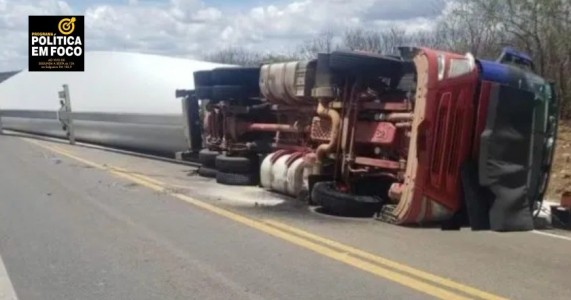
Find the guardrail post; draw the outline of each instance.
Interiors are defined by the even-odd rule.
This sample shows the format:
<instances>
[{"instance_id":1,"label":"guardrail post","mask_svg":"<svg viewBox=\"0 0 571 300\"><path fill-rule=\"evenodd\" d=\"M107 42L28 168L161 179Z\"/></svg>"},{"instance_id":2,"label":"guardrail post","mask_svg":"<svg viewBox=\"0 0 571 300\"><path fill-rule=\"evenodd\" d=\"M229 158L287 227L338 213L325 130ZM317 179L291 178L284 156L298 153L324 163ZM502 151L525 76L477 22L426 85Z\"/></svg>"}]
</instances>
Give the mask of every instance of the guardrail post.
<instances>
[{"instance_id":1,"label":"guardrail post","mask_svg":"<svg viewBox=\"0 0 571 300\"><path fill-rule=\"evenodd\" d=\"M58 113L58 118L62 125L63 130L65 131L70 144L75 145L75 138L73 122L70 95L68 85L64 83L63 90L58 93L59 98L61 107Z\"/></svg>"},{"instance_id":2,"label":"guardrail post","mask_svg":"<svg viewBox=\"0 0 571 300\"><path fill-rule=\"evenodd\" d=\"M183 96L181 101L182 105L183 128L185 137L186 139L188 149L192 149L191 129L191 125L189 115L189 97L190 96L187 95Z\"/></svg>"},{"instance_id":3,"label":"guardrail post","mask_svg":"<svg viewBox=\"0 0 571 300\"><path fill-rule=\"evenodd\" d=\"M176 90L175 95L176 98L182 98L183 122L183 127L188 149L185 151L177 152L175 156L177 160L192 160L202 148L202 141L201 122L199 114L199 102L193 90Z\"/></svg>"},{"instance_id":4,"label":"guardrail post","mask_svg":"<svg viewBox=\"0 0 571 300\"><path fill-rule=\"evenodd\" d=\"M3 133L3 129L2 118L2 110L0 110L0 135L4 134Z\"/></svg>"}]
</instances>

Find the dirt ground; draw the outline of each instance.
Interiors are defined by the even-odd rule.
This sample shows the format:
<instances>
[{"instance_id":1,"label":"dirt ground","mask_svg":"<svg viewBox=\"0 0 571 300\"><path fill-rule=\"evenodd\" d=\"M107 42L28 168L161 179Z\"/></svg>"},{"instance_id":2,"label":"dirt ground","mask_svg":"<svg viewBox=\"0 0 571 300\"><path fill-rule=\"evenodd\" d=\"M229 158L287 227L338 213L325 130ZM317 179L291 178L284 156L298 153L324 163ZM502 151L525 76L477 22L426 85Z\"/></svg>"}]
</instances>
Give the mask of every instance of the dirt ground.
<instances>
[{"instance_id":1,"label":"dirt ground","mask_svg":"<svg viewBox=\"0 0 571 300\"><path fill-rule=\"evenodd\" d=\"M557 144L552 172L546 198L547 200L560 201L562 193L565 191L571 191L571 120L569 120L560 122Z\"/></svg>"}]
</instances>

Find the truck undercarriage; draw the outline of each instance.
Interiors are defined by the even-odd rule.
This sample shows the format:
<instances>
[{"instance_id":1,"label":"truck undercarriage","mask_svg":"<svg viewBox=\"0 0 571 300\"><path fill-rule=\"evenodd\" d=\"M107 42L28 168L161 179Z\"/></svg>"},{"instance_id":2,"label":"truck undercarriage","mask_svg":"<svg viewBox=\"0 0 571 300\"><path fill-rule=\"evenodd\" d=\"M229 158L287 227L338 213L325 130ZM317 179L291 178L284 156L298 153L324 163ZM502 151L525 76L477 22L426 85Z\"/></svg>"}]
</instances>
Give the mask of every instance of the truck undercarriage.
<instances>
[{"instance_id":1,"label":"truck undercarriage","mask_svg":"<svg viewBox=\"0 0 571 300\"><path fill-rule=\"evenodd\" d=\"M203 176L216 177L219 183L238 185L260 185L264 188L306 200L311 204L320 206L330 213L341 215L377 215L385 221L400 224L415 224L449 220L466 206L462 188L462 169L466 162L478 159L482 129L482 115L488 108L489 89L482 91L478 61L470 54L462 55L423 48L400 48L400 56L384 56L370 53L337 51L329 54L319 54L314 60L267 64L257 68L223 68L195 73L195 97L202 101L204 150L200 153ZM526 198L528 211L534 199Z\"/></svg>"}]
</instances>

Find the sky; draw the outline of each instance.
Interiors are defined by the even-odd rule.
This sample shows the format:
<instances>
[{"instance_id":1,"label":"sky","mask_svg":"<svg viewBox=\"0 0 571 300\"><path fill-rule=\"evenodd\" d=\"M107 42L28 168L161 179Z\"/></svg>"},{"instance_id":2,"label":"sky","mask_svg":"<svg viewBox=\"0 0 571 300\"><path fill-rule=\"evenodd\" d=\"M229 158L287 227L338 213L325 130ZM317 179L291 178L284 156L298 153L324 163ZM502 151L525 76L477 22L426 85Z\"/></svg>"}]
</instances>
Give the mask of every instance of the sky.
<instances>
[{"instance_id":1,"label":"sky","mask_svg":"<svg viewBox=\"0 0 571 300\"><path fill-rule=\"evenodd\" d=\"M199 58L206 53L230 46L238 46L259 51L285 52L293 50L296 46L326 30L340 32L347 28L362 27L370 29L397 27L410 31L430 29L445 7L445 0L0 0L0 71L27 68L27 25L28 15L84 15L86 24L85 35L85 50L126 51L192 58Z\"/></svg>"}]
</instances>

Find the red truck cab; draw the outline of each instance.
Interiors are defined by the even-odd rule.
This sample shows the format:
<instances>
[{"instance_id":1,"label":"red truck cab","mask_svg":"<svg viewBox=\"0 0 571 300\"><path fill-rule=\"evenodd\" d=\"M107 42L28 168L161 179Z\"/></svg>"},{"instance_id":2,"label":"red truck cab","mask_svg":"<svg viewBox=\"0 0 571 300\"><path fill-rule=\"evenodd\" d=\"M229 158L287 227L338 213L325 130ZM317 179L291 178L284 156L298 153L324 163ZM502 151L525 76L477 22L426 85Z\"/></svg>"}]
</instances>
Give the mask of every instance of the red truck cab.
<instances>
[{"instance_id":1,"label":"red truck cab","mask_svg":"<svg viewBox=\"0 0 571 300\"><path fill-rule=\"evenodd\" d=\"M474 125L475 107L474 99L478 83L478 72L475 60L471 55L462 55L422 48L417 50L414 60L417 78L414 114L405 180L402 187L402 194L394 213L397 217L398 223L414 223L447 220L460 208L460 166L471 154Z\"/></svg>"}]
</instances>

